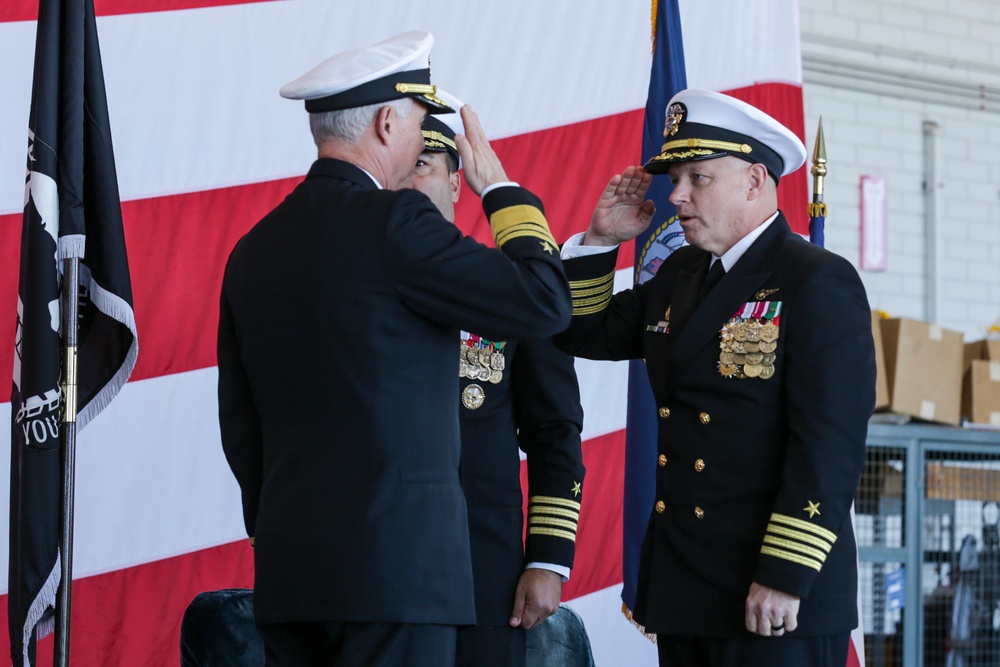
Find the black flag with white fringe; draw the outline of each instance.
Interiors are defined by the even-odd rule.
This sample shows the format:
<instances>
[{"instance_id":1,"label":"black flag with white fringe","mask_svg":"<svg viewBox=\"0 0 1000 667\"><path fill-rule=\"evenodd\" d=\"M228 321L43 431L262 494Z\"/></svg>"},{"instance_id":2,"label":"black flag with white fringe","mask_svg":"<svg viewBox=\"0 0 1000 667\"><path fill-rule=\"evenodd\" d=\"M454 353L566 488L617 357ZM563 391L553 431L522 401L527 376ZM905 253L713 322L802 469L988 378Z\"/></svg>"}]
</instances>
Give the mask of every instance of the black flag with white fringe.
<instances>
[{"instance_id":1,"label":"black flag with white fringe","mask_svg":"<svg viewBox=\"0 0 1000 667\"><path fill-rule=\"evenodd\" d=\"M130 281L93 0L40 0L30 115L11 406L12 412L9 584L8 610L11 656L15 665L33 665L36 639L51 631L60 576L61 434L64 409L62 356L63 336L61 293L64 260L77 256L79 263L76 429L81 429L113 399L134 369L138 349Z\"/></svg>"}]
</instances>

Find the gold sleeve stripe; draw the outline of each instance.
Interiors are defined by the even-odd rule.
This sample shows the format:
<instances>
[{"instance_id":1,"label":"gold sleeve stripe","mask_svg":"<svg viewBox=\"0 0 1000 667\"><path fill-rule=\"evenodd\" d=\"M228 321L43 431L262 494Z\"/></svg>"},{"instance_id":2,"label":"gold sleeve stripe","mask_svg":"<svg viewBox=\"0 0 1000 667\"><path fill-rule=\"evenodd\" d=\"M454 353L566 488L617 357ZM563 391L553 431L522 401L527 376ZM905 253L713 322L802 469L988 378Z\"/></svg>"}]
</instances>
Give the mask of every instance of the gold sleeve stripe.
<instances>
[{"instance_id":1,"label":"gold sleeve stripe","mask_svg":"<svg viewBox=\"0 0 1000 667\"><path fill-rule=\"evenodd\" d=\"M767 532L788 537L810 544L823 550L827 553L831 551L832 545L828 542L812 535L781 526L773 524L768 524Z\"/></svg>"},{"instance_id":2,"label":"gold sleeve stripe","mask_svg":"<svg viewBox=\"0 0 1000 667\"><path fill-rule=\"evenodd\" d=\"M786 549L799 552L810 556L824 563L828 555L820 550L802 544L794 541L768 535L765 535L763 542L779 547L782 547Z\"/></svg>"},{"instance_id":3,"label":"gold sleeve stripe","mask_svg":"<svg viewBox=\"0 0 1000 667\"><path fill-rule=\"evenodd\" d=\"M800 519L789 516L776 513L772 513L771 517L771 521L785 524L801 530L815 534L827 540L832 544L836 542L837 538L835 533L822 527Z\"/></svg>"},{"instance_id":4,"label":"gold sleeve stripe","mask_svg":"<svg viewBox=\"0 0 1000 667\"><path fill-rule=\"evenodd\" d=\"M541 527L529 527L528 532L529 535L541 535L564 538L575 543L576 539L576 534L572 532L556 529Z\"/></svg>"},{"instance_id":5,"label":"gold sleeve stripe","mask_svg":"<svg viewBox=\"0 0 1000 667\"><path fill-rule=\"evenodd\" d=\"M598 307L602 309L605 308L610 301L612 294L609 289L605 294L597 297L578 298L574 296L572 300L574 308Z\"/></svg>"},{"instance_id":6,"label":"gold sleeve stripe","mask_svg":"<svg viewBox=\"0 0 1000 667\"><path fill-rule=\"evenodd\" d=\"M602 295L610 292L613 288L613 283L607 282L594 287L582 288L576 288L571 283L571 293L574 299L597 295Z\"/></svg>"},{"instance_id":7,"label":"gold sleeve stripe","mask_svg":"<svg viewBox=\"0 0 1000 667\"><path fill-rule=\"evenodd\" d=\"M581 507L580 502L558 497L537 495L529 497L529 504L546 504L570 508L579 511L580 507Z\"/></svg>"},{"instance_id":8,"label":"gold sleeve stripe","mask_svg":"<svg viewBox=\"0 0 1000 667\"><path fill-rule=\"evenodd\" d=\"M528 521L529 525L540 525L555 526L576 532L578 522L535 515L530 517Z\"/></svg>"},{"instance_id":9,"label":"gold sleeve stripe","mask_svg":"<svg viewBox=\"0 0 1000 667\"><path fill-rule=\"evenodd\" d=\"M571 510L542 505L533 505L529 507L529 515L542 514L565 517L577 521L579 518L579 512Z\"/></svg>"},{"instance_id":10,"label":"gold sleeve stripe","mask_svg":"<svg viewBox=\"0 0 1000 667\"><path fill-rule=\"evenodd\" d=\"M590 315L599 313L603 311L607 308L607 305L610 301L610 296L608 299L595 306L583 307L579 307L575 305L572 311L572 315L575 316Z\"/></svg>"},{"instance_id":11,"label":"gold sleeve stripe","mask_svg":"<svg viewBox=\"0 0 1000 667\"><path fill-rule=\"evenodd\" d=\"M569 283L571 290L576 290L589 287L605 285L606 284L613 284L615 273L613 272L603 276L591 279L571 280Z\"/></svg>"},{"instance_id":12,"label":"gold sleeve stripe","mask_svg":"<svg viewBox=\"0 0 1000 667\"><path fill-rule=\"evenodd\" d=\"M512 238L528 235L546 240L556 245L542 211L534 206L521 204L504 208L492 214L490 222L496 244L501 246Z\"/></svg>"},{"instance_id":13,"label":"gold sleeve stripe","mask_svg":"<svg viewBox=\"0 0 1000 667\"><path fill-rule=\"evenodd\" d=\"M821 571L822 567L822 563L813 559L798 555L784 550L766 546L761 547L761 553L789 561L815 569L817 571Z\"/></svg>"},{"instance_id":14,"label":"gold sleeve stripe","mask_svg":"<svg viewBox=\"0 0 1000 667\"><path fill-rule=\"evenodd\" d=\"M612 291L609 287L603 295L597 297L577 298L575 295L572 299L573 309L572 315L577 315L592 314L605 310L610 302L612 297Z\"/></svg>"},{"instance_id":15,"label":"gold sleeve stripe","mask_svg":"<svg viewBox=\"0 0 1000 667\"><path fill-rule=\"evenodd\" d=\"M546 240L555 246L555 241L546 225L529 222L525 222L509 227L502 232L495 233L495 238L498 246L501 246L514 238L526 236Z\"/></svg>"}]
</instances>

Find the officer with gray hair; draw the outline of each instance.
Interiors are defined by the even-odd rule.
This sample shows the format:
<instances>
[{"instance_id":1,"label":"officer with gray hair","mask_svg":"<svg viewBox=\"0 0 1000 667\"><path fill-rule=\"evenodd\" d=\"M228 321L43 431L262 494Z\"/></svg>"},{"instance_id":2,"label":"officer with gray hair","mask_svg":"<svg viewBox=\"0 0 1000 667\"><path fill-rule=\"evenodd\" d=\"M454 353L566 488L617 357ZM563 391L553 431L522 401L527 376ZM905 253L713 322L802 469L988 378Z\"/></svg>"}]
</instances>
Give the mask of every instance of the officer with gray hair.
<instances>
[{"instance_id":1,"label":"officer with gray hair","mask_svg":"<svg viewBox=\"0 0 1000 667\"><path fill-rule=\"evenodd\" d=\"M471 189L480 195L498 246L491 249L459 233L423 194L409 188L424 141L420 126L426 114L452 110L437 96L429 71L430 33L408 32L375 45L335 55L280 90L283 97L304 100L319 154L304 181L237 243L223 277L218 341L219 405L223 449L241 489L245 527L255 547L255 619L264 640L267 665L421 666L454 664L457 626L475 623L466 505L459 480L458 383L455 355L463 328L499 339L555 334L569 320L569 294L557 249L536 196L510 183L470 108L462 110L468 132L458 145Z\"/></svg>"}]
</instances>

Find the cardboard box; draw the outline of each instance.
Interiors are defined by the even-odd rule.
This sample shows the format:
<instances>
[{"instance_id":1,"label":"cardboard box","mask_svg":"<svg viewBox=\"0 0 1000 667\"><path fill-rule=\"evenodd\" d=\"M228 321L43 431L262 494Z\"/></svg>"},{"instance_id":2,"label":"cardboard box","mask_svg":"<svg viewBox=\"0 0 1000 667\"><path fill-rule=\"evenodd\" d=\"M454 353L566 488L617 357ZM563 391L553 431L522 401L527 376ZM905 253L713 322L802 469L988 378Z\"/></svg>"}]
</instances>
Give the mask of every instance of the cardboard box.
<instances>
[{"instance_id":1,"label":"cardboard box","mask_svg":"<svg viewBox=\"0 0 1000 667\"><path fill-rule=\"evenodd\" d=\"M1000 471L988 467L993 462L945 462L926 463L925 497L929 499L948 500L1000 501Z\"/></svg>"},{"instance_id":2,"label":"cardboard box","mask_svg":"<svg viewBox=\"0 0 1000 667\"><path fill-rule=\"evenodd\" d=\"M872 330L875 350L876 372L876 395L875 410L884 409L888 407L890 402L886 368L885 363L885 356L883 348L883 341L881 333L881 320L883 319L878 311L872 310Z\"/></svg>"},{"instance_id":3,"label":"cardboard box","mask_svg":"<svg viewBox=\"0 0 1000 667\"><path fill-rule=\"evenodd\" d=\"M980 340L965 344L964 353L963 375L969 368L971 361L975 359L993 361L1000 361L1000 340Z\"/></svg>"},{"instance_id":4,"label":"cardboard box","mask_svg":"<svg viewBox=\"0 0 1000 667\"><path fill-rule=\"evenodd\" d=\"M1000 360L992 361L977 359L972 359L965 373L963 385L962 417L973 423L985 424L1000 427Z\"/></svg>"},{"instance_id":5,"label":"cardboard box","mask_svg":"<svg viewBox=\"0 0 1000 667\"><path fill-rule=\"evenodd\" d=\"M881 331L890 401L888 410L923 420L955 425L960 423L964 345L962 333L908 318L881 319Z\"/></svg>"}]
</instances>

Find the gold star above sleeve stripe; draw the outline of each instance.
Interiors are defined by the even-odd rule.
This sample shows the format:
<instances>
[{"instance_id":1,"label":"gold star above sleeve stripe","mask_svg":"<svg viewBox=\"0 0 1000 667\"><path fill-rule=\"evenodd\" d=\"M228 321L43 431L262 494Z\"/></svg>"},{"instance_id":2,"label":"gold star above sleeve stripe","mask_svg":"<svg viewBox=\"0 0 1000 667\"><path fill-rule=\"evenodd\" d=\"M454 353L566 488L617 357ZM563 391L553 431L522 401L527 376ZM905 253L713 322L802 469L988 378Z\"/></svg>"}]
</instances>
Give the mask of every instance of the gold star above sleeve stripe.
<instances>
[{"instance_id":1,"label":"gold star above sleeve stripe","mask_svg":"<svg viewBox=\"0 0 1000 667\"><path fill-rule=\"evenodd\" d=\"M760 553L792 562L820 571L837 538L833 532L807 521L786 515L773 513L764 538ZM815 503L817 514L819 503Z\"/></svg>"},{"instance_id":2,"label":"gold star above sleeve stripe","mask_svg":"<svg viewBox=\"0 0 1000 667\"><path fill-rule=\"evenodd\" d=\"M807 506L802 509L809 514L810 519L814 518L815 514L816 515L822 514L819 509L820 503L818 502L807 501Z\"/></svg>"}]
</instances>

